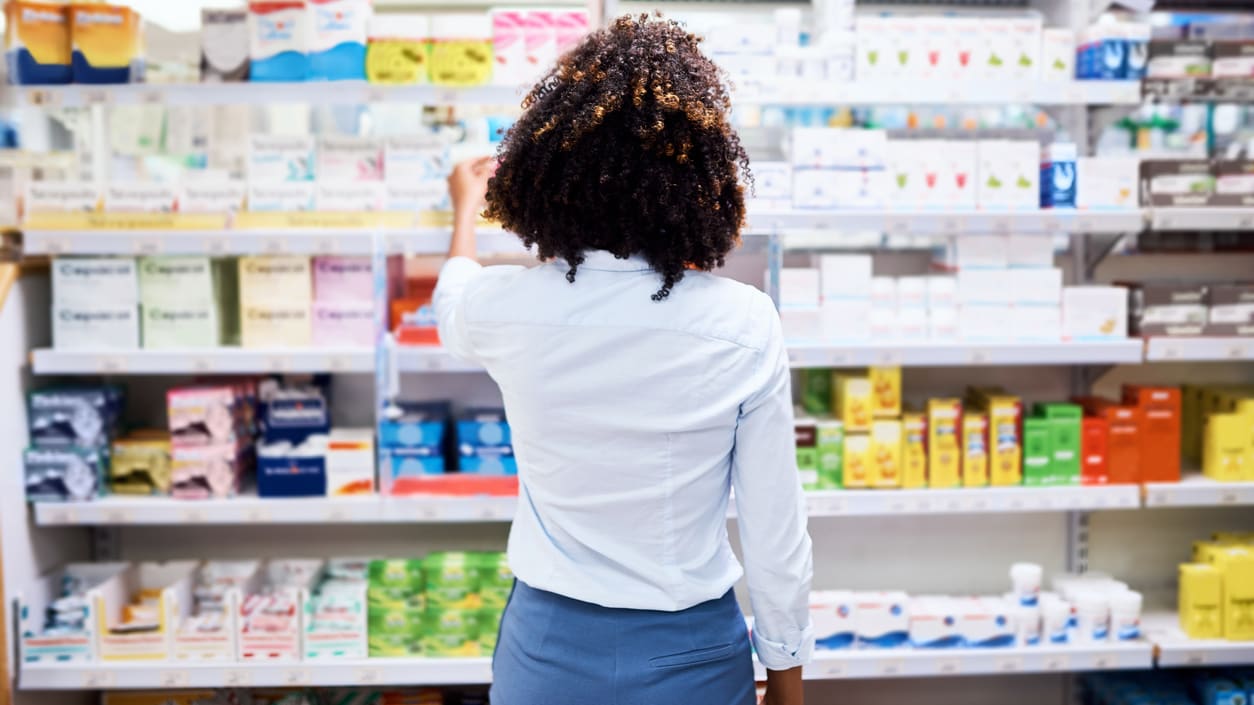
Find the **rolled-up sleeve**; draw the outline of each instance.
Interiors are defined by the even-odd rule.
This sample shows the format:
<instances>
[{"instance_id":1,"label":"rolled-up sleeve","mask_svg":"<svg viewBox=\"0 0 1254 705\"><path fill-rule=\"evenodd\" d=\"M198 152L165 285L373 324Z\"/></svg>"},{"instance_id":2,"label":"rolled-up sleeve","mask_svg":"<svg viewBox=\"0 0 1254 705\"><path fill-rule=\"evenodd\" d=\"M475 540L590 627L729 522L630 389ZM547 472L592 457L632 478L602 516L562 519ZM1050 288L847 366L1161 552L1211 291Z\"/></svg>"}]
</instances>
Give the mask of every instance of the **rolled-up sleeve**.
<instances>
[{"instance_id":1,"label":"rolled-up sleeve","mask_svg":"<svg viewBox=\"0 0 1254 705\"><path fill-rule=\"evenodd\" d=\"M737 518L754 621L753 638L760 662L770 670L784 670L809 663L815 639L809 617L809 594L813 571L811 541L807 531L807 519L796 461L790 371L778 317L772 309L767 316L770 328L769 340L762 353L755 376L762 380L756 391L742 404L736 432L732 469Z\"/></svg>"},{"instance_id":2,"label":"rolled-up sleeve","mask_svg":"<svg viewBox=\"0 0 1254 705\"><path fill-rule=\"evenodd\" d=\"M457 357L473 362L477 361L469 335L465 312L466 308L466 294L469 284L483 271L483 267L473 260L465 257L453 257L448 260L441 269L433 297L433 303L438 323L439 337L444 348Z\"/></svg>"}]
</instances>

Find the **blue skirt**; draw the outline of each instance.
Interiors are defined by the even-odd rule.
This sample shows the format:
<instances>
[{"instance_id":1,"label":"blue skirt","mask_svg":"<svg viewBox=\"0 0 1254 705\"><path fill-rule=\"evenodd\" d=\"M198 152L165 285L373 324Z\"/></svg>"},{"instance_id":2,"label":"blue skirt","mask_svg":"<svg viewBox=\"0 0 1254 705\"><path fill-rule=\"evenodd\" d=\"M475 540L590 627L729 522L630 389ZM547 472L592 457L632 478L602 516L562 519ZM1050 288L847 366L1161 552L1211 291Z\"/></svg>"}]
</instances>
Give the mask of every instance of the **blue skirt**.
<instances>
[{"instance_id":1,"label":"blue skirt","mask_svg":"<svg viewBox=\"0 0 1254 705\"><path fill-rule=\"evenodd\" d=\"M756 705L751 648L744 619L731 590L721 598L676 612L605 608L536 589L517 581L503 616L493 664L492 705Z\"/></svg>"}]
</instances>

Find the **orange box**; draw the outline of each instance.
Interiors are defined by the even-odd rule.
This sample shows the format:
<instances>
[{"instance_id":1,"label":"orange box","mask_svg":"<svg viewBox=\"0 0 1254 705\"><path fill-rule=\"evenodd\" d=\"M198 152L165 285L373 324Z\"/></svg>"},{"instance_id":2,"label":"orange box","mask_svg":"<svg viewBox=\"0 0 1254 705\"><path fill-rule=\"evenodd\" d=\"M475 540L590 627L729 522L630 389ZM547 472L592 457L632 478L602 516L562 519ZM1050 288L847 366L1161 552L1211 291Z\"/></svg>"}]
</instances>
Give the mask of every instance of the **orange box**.
<instances>
[{"instance_id":1,"label":"orange box","mask_svg":"<svg viewBox=\"0 0 1254 705\"><path fill-rule=\"evenodd\" d=\"M1114 401L1098 397L1084 397L1073 400L1084 408L1086 414L1107 420L1108 427L1107 450L1107 476L1110 484L1138 484L1142 481L1141 470L1142 451L1140 410L1138 406L1124 405Z\"/></svg>"},{"instance_id":2,"label":"orange box","mask_svg":"<svg viewBox=\"0 0 1254 705\"><path fill-rule=\"evenodd\" d=\"M1181 420L1182 414L1180 389L1173 387L1123 385L1123 404L1140 407L1141 478L1142 482L1179 482L1181 473L1180 463L1181 451Z\"/></svg>"},{"instance_id":3,"label":"orange box","mask_svg":"<svg viewBox=\"0 0 1254 705\"><path fill-rule=\"evenodd\" d=\"M1109 483L1107 460L1109 435L1109 423L1107 419L1091 416L1082 419L1081 455L1081 485L1104 485Z\"/></svg>"},{"instance_id":4,"label":"orange box","mask_svg":"<svg viewBox=\"0 0 1254 705\"><path fill-rule=\"evenodd\" d=\"M988 418L985 414L966 412L963 417L963 436L962 481L963 487L984 487L989 485Z\"/></svg>"},{"instance_id":5,"label":"orange box","mask_svg":"<svg viewBox=\"0 0 1254 705\"><path fill-rule=\"evenodd\" d=\"M928 430L928 470L929 488L954 488L962 485L961 458L962 402L957 399L930 399L927 406L928 412L927 426Z\"/></svg>"}]
</instances>

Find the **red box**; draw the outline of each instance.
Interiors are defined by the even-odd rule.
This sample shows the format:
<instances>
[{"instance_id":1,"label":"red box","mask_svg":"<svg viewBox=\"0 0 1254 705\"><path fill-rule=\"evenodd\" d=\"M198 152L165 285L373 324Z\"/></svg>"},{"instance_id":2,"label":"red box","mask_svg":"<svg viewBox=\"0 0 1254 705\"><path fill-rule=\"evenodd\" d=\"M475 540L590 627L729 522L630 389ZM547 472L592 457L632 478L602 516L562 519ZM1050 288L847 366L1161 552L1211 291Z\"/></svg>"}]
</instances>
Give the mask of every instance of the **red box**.
<instances>
[{"instance_id":1,"label":"red box","mask_svg":"<svg viewBox=\"0 0 1254 705\"><path fill-rule=\"evenodd\" d=\"M1115 401L1096 397L1084 397L1073 400L1084 408L1086 414L1106 420L1108 427L1106 450L1108 483L1113 484L1138 484L1142 481L1141 468L1142 447L1140 410L1138 406L1123 405Z\"/></svg>"},{"instance_id":2,"label":"red box","mask_svg":"<svg viewBox=\"0 0 1254 705\"><path fill-rule=\"evenodd\" d=\"M1138 385L1123 385L1123 404L1139 407L1142 454L1141 461L1141 478L1143 482L1179 482L1181 475L1181 429L1182 409L1181 394L1179 388Z\"/></svg>"},{"instance_id":3,"label":"red box","mask_svg":"<svg viewBox=\"0 0 1254 705\"><path fill-rule=\"evenodd\" d=\"M1082 422L1081 457L1081 485L1107 485L1109 481L1107 457L1108 453L1109 423L1107 419L1094 416L1084 417Z\"/></svg>"}]
</instances>

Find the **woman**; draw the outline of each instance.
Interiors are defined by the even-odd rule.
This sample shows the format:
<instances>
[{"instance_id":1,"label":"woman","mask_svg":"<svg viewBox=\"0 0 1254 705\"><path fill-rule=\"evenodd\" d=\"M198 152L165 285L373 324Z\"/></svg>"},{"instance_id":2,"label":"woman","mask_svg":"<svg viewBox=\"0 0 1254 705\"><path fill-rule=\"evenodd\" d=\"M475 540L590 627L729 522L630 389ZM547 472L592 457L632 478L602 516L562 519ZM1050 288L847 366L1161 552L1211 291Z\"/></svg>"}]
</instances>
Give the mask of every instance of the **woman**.
<instances>
[{"instance_id":1,"label":"woman","mask_svg":"<svg viewBox=\"0 0 1254 705\"><path fill-rule=\"evenodd\" d=\"M740 174L747 170L747 157L727 119L729 100L716 66L700 53L697 39L672 22L641 17L620 19L567 53L524 101L525 112L505 137L494 174L489 160L459 165L449 180L456 218L452 244L434 296L441 340L454 354L482 364L502 388L522 483L509 543L509 562L519 580L504 615L494 662L493 705L754 705L751 643L731 588L744 574L755 619L753 638L758 658L768 670L766 703L801 705L801 667L813 649L807 602L813 562L795 461L790 374L777 314L769 298L755 288L709 274L737 244L745 216ZM474 223L486 200L487 213L539 253L539 267L481 267L475 260ZM742 570L728 543L726 513L732 487L746 567Z\"/></svg>"}]
</instances>

